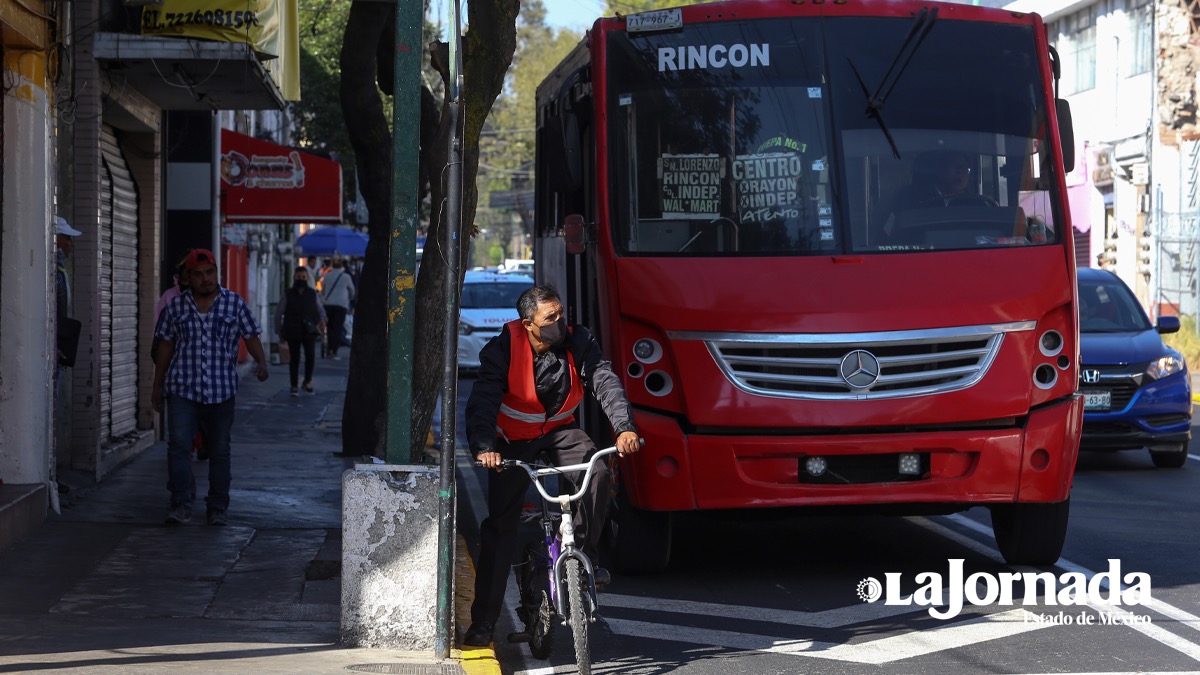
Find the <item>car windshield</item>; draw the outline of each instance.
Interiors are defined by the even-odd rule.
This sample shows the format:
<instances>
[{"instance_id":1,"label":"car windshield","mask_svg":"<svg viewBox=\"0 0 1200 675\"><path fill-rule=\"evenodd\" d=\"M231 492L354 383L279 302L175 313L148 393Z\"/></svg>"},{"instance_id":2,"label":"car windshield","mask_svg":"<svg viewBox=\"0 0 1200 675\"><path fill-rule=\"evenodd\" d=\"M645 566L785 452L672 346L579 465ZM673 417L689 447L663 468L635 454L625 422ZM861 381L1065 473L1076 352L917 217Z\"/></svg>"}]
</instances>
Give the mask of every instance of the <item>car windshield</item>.
<instances>
[{"instance_id":1,"label":"car windshield","mask_svg":"<svg viewBox=\"0 0 1200 675\"><path fill-rule=\"evenodd\" d=\"M1121 280L1115 277L1107 279L1079 279L1079 297L1080 329L1082 333L1099 333L1142 332L1153 328L1135 296Z\"/></svg>"},{"instance_id":2,"label":"car windshield","mask_svg":"<svg viewBox=\"0 0 1200 675\"><path fill-rule=\"evenodd\" d=\"M480 282L464 284L461 301L461 309L494 309L499 308L516 310L516 302L523 291L529 288L529 284L513 282Z\"/></svg>"},{"instance_id":3,"label":"car windshield","mask_svg":"<svg viewBox=\"0 0 1200 675\"><path fill-rule=\"evenodd\" d=\"M722 256L809 255L849 252L885 253L956 249L1000 248L1057 243L1052 145L1047 136L1047 112L1031 27L937 19L886 90L886 102L868 103L882 89L915 23L913 18L840 17L752 20L694 24L681 31L631 35L618 31L609 35L609 162L614 236L625 255Z\"/></svg>"}]
</instances>

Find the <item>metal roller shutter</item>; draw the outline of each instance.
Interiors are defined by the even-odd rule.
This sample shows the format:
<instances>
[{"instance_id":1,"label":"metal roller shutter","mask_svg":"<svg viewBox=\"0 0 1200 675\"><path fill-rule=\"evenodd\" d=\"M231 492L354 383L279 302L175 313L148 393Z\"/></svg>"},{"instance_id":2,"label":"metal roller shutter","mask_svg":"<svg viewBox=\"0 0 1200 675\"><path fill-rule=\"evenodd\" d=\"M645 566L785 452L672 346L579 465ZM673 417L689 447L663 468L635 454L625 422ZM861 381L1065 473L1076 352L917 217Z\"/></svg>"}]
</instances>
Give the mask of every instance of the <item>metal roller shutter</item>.
<instances>
[{"instance_id":1,"label":"metal roller shutter","mask_svg":"<svg viewBox=\"0 0 1200 675\"><path fill-rule=\"evenodd\" d=\"M108 427L108 438L116 438L137 431L138 340L138 195L136 185L111 128L104 124L101 136L101 147L104 163L102 185L107 188L102 198L102 219L110 225L102 243L104 254L101 273L102 331L107 358L103 358L101 406L102 416Z\"/></svg>"}]
</instances>

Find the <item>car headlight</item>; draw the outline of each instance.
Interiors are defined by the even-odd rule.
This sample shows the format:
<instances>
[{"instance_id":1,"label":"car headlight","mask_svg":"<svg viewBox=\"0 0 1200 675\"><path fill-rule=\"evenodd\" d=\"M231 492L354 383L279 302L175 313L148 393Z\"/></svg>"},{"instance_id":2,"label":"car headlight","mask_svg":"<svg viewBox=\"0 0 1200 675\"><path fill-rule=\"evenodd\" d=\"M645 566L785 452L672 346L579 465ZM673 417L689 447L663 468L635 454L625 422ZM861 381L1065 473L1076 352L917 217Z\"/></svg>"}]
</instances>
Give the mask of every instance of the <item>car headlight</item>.
<instances>
[{"instance_id":1,"label":"car headlight","mask_svg":"<svg viewBox=\"0 0 1200 675\"><path fill-rule=\"evenodd\" d=\"M1185 370L1185 361L1181 355L1177 353L1173 353L1162 357L1155 361L1151 362L1146 372L1149 377L1153 379L1160 379Z\"/></svg>"},{"instance_id":2,"label":"car headlight","mask_svg":"<svg viewBox=\"0 0 1200 675\"><path fill-rule=\"evenodd\" d=\"M458 324L458 333L461 335L470 335L474 329L470 325L460 321Z\"/></svg>"}]
</instances>

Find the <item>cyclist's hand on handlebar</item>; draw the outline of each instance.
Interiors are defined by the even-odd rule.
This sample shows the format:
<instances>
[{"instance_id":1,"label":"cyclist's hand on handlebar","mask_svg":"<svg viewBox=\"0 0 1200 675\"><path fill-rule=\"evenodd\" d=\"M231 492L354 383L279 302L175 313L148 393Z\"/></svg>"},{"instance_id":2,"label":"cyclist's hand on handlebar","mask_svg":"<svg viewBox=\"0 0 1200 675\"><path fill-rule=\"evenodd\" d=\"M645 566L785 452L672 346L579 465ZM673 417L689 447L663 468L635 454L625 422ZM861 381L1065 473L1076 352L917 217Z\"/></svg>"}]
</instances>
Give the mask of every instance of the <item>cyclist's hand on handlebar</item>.
<instances>
[{"instance_id":1,"label":"cyclist's hand on handlebar","mask_svg":"<svg viewBox=\"0 0 1200 675\"><path fill-rule=\"evenodd\" d=\"M481 466L488 468L497 468L501 466L502 457L498 452L492 451L480 452L476 457L476 462Z\"/></svg>"},{"instance_id":2,"label":"cyclist's hand on handlebar","mask_svg":"<svg viewBox=\"0 0 1200 675\"><path fill-rule=\"evenodd\" d=\"M631 431L627 431L620 434L615 441L615 445L620 455L627 455L636 452L640 449L641 445L640 439L636 433Z\"/></svg>"}]
</instances>

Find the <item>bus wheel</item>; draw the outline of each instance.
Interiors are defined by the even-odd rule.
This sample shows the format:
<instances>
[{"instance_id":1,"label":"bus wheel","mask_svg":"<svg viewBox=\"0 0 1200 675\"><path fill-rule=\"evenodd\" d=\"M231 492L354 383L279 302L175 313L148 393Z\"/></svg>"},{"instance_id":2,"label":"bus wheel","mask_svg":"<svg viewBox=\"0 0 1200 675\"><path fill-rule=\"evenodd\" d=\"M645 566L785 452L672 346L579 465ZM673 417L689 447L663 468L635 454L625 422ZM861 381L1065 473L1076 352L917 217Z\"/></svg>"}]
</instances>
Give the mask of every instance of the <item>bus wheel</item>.
<instances>
[{"instance_id":1,"label":"bus wheel","mask_svg":"<svg viewBox=\"0 0 1200 675\"><path fill-rule=\"evenodd\" d=\"M638 509L631 505L623 489L618 489L611 520L614 566L620 572L626 574L651 574L664 571L669 563L672 533L672 518L670 513L649 511Z\"/></svg>"},{"instance_id":2,"label":"bus wheel","mask_svg":"<svg viewBox=\"0 0 1200 675\"><path fill-rule=\"evenodd\" d=\"M994 535L999 549L1006 562L1011 565L1052 565L1060 558L1065 538L1069 512L1069 499L1054 503L1022 503L990 506Z\"/></svg>"}]
</instances>

